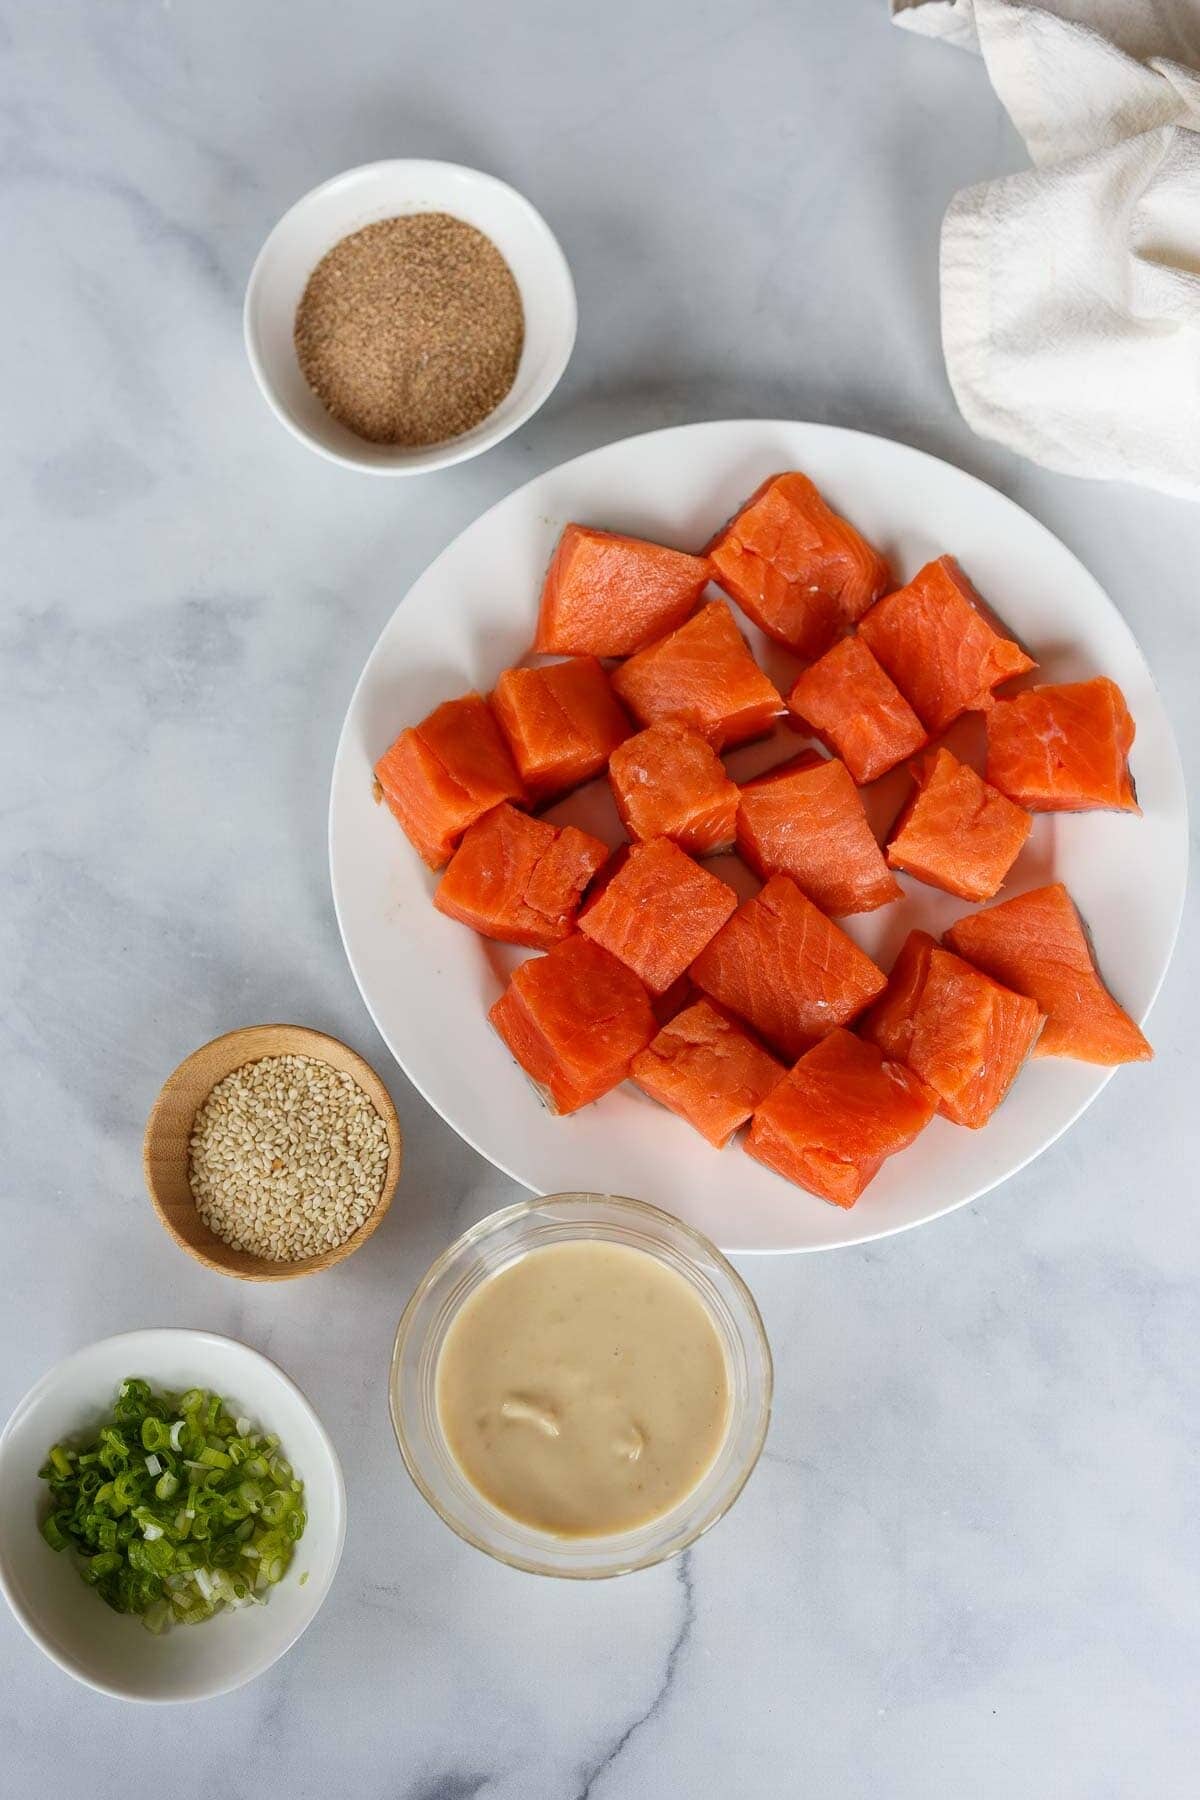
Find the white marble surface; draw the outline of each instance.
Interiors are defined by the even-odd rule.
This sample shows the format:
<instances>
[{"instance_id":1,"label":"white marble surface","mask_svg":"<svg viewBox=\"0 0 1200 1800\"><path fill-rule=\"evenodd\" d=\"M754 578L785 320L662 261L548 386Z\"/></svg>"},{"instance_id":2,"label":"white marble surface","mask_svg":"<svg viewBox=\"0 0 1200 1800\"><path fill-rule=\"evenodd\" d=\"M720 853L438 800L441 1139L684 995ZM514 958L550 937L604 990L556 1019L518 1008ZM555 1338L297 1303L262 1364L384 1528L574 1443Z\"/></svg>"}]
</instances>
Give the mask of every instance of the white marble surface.
<instances>
[{"instance_id":1,"label":"white marble surface","mask_svg":"<svg viewBox=\"0 0 1200 1800\"><path fill-rule=\"evenodd\" d=\"M881 0L736 8L692 0L628 6L293 0L62 1L0 8L4 564L0 964L4 971L0 1415L71 1346L140 1323L188 1322L242 1335L293 1372L336 1433L349 1481L350 1533L338 1584L312 1631L268 1677L211 1706L151 1713L88 1695L0 1618L0 1790L105 1800L354 1793L368 1800L660 1800L660 1796L1122 1800L1195 1794L1200 1674L1195 1369L1200 1313L1194 1070L1195 915L1151 1024L1159 1060L1120 1075L1070 1137L999 1193L935 1226L861 1251L748 1266L778 1357L777 1419L759 1475L723 1527L674 1567L595 1589L535 1582L492 1565L451 1538L407 1485L389 1434L383 1376L395 1319L414 1278L454 1231L515 1194L389 1072L409 1138L403 1193L369 1251L321 1281L263 1291L208 1276L153 1223L139 1178L140 1129L160 1078L194 1044L234 1023L287 1016L332 1029L387 1066L342 958L329 900L324 841L327 774L344 705L374 635L418 570L485 505L565 455L659 423L754 412L834 420L897 436L960 462L1024 502L1090 564L1126 613L1159 676L1190 769L1197 765L1199 514L1163 497L1048 476L970 437L947 393L935 329L938 219L953 188L1021 160L977 62L891 30ZM528 191L558 229L578 279L582 333L569 375L542 417L483 461L408 485L326 467L287 438L254 392L240 344L239 295L258 243L282 208L314 182L359 160L411 152L491 167Z\"/></svg>"}]
</instances>

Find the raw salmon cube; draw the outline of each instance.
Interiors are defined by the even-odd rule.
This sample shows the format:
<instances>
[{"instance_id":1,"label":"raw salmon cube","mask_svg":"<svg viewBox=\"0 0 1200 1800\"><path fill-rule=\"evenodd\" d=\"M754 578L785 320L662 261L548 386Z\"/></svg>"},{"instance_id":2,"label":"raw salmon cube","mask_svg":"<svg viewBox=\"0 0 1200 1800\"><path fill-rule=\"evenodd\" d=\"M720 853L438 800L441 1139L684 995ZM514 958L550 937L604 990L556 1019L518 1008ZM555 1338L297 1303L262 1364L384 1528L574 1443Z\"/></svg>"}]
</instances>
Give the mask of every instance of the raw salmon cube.
<instances>
[{"instance_id":1,"label":"raw salmon cube","mask_svg":"<svg viewBox=\"0 0 1200 1800\"><path fill-rule=\"evenodd\" d=\"M929 738L919 718L860 636L843 638L799 676L788 696L788 708L816 736L844 761L854 780L861 785L873 781L924 747Z\"/></svg>"},{"instance_id":2,"label":"raw salmon cube","mask_svg":"<svg viewBox=\"0 0 1200 1800\"><path fill-rule=\"evenodd\" d=\"M791 1058L797 1056L833 1028L849 1022L882 992L888 980L871 959L786 876L775 875L734 913L693 964L691 974L696 986L751 1024L769 1043Z\"/></svg>"},{"instance_id":3,"label":"raw salmon cube","mask_svg":"<svg viewBox=\"0 0 1200 1800\"><path fill-rule=\"evenodd\" d=\"M1027 893L960 920L945 935L954 951L998 981L1033 1000L1048 1017L1033 1052L1034 1056L1066 1056L1107 1067L1152 1058L1153 1050L1141 1030L1110 994L1098 973L1086 929L1065 887L1059 882Z\"/></svg>"},{"instance_id":4,"label":"raw salmon cube","mask_svg":"<svg viewBox=\"0 0 1200 1800\"><path fill-rule=\"evenodd\" d=\"M375 777L390 809L429 868L438 869L447 861L464 831L491 808L508 799L524 805L528 797L488 703L475 692L438 706L420 725L404 730L375 766Z\"/></svg>"},{"instance_id":5,"label":"raw salmon cube","mask_svg":"<svg viewBox=\"0 0 1200 1800\"><path fill-rule=\"evenodd\" d=\"M889 872L868 821L859 792L843 763L808 751L741 786L736 845L744 861L762 877L778 873L788 875L825 912L836 915L873 910L901 897L901 888Z\"/></svg>"},{"instance_id":6,"label":"raw salmon cube","mask_svg":"<svg viewBox=\"0 0 1200 1800\"><path fill-rule=\"evenodd\" d=\"M1134 740L1135 726L1118 685L1102 677L1078 683L1037 686L998 703L988 718L987 776L990 782L1031 811L1125 810L1140 813L1127 759Z\"/></svg>"},{"instance_id":7,"label":"raw salmon cube","mask_svg":"<svg viewBox=\"0 0 1200 1800\"><path fill-rule=\"evenodd\" d=\"M663 993L652 996L652 1003L657 1023L661 1027L666 1025L695 999L695 990L688 974L684 974L675 980Z\"/></svg>"},{"instance_id":8,"label":"raw salmon cube","mask_svg":"<svg viewBox=\"0 0 1200 1800\"><path fill-rule=\"evenodd\" d=\"M610 758L608 776L618 812L630 838L639 842L658 836L669 837L691 854L702 857L730 849L734 843L739 792L709 742L696 732L670 721L646 728L622 744Z\"/></svg>"},{"instance_id":9,"label":"raw salmon cube","mask_svg":"<svg viewBox=\"0 0 1200 1800\"><path fill-rule=\"evenodd\" d=\"M554 1112L570 1113L600 1097L625 1078L632 1058L652 1039L657 1026L645 987L627 967L594 942L576 933L541 956L533 957L516 969L504 994L490 1009L491 1022Z\"/></svg>"},{"instance_id":10,"label":"raw salmon cube","mask_svg":"<svg viewBox=\"0 0 1200 1800\"><path fill-rule=\"evenodd\" d=\"M721 1149L784 1075L784 1067L731 1018L704 998L677 1015L632 1062L630 1078L647 1094L682 1117L716 1147Z\"/></svg>"},{"instance_id":11,"label":"raw salmon cube","mask_svg":"<svg viewBox=\"0 0 1200 1800\"><path fill-rule=\"evenodd\" d=\"M805 657L818 657L894 584L888 563L855 529L828 506L811 480L797 471L769 477L707 548L716 581L766 634Z\"/></svg>"},{"instance_id":12,"label":"raw salmon cube","mask_svg":"<svg viewBox=\"0 0 1200 1800\"><path fill-rule=\"evenodd\" d=\"M653 994L663 994L685 971L737 906L737 896L727 884L692 860L669 839L660 838L631 846L610 877L579 915L579 929L630 967Z\"/></svg>"},{"instance_id":13,"label":"raw salmon cube","mask_svg":"<svg viewBox=\"0 0 1200 1800\"><path fill-rule=\"evenodd\" d=\"M584 890L609 856L607 845L572 826L558 827L501 804L469 828L452 857L433 897L436 908L489 938L535 948L547 948L570 935Z\"/></svg>"},{"instance_id":14,"label":"raw salmon cube","mask_svg":"<svg viewBox=\"0 0 1200 1800\"><path fill-rule=\"evenodd\" d=\"M929 884L968 900L985 900L995 896L1032 830L1032 817L943 748L914 764L915 792L899 816L887 845L887 863Z\"/></svg>"},{"instance_id":15,"label":"raw salmon cube","mask_svg":"<svg viewBox=\"0 0 1200 1800\"><path fill-rule=\"evenodd\" d=\"M543 584L535 652L624 658L680 624L691 614L711 576L707 560L642 540L570 523L562 533Z\"/></svg>"},{"instance_id":16,"label":"raw salmon cube","mask_svg":"<svg viewBox=\"0 0 1200 1800\"><path fill-rule=\"evenodd\" d=\"M644 726L671 719L687 725L705 737L717 749L766 734L784 709L782 697L755 662L727 607L716 601L705 606L682 627L637 653L613 672L612 683L619 697Z\"/></svg>"},{"instance_id":17,"label":"raw salmon cube","mask_svg":"<svg viewBox=\"0 0 1200 1800\"><path fill-rule=\"evenodd\" d=\"M924 566L909 584L879 602L860 622L859 633L933 736L939 734L966 710L986 710L992 703L992 690L1000 684L1037 666L1022 649L993 628L979 595L952 557L944 556Z\"/></svg>"},{"instance_id":18,"label":"raw salmon cube","mask_svg":"<svg viewBox=\"0 0 1200 1800\"><path fill-rule=\"evenodd\" d=\"M508 669L499 677L490 700L525 786L535 802L543 801L580 785L603 771L613 750L630 734L632 728L601 665L591 656L537 667Z\"/></svg>"},{"instance_id":19,"label":"raw salmon cube","mask_svg":"<svg viewBox=\"0 0 1200 1800\"><path fill-rule=\"evenodd\" d=\"M938 1094L939 1111L954 1122L972 1128L983 1127L1003 1099L1038 1038L1045 1020L1037 1003L996 982L939 945L923 931L912 931L901 949L884 995L862 1021L861 1032L889 1057L904 1063Z\"/></svg>"},{"instance_id":20,"label":"raw salmon cube","mask_svg":"<svg viewBox=\"0 0 1200 1800\"><path fill-rule=\"evenodd\" d=\"M935 1095L906 1066L886 1059L878 1048L844 1030L835 1030L807 1052L759 1106L744 1146L748 1153L788 1179L838 1206L851 1207L888 1157L909 1146L929 1122L935 1110Z\"/></svg>"}]
</instances>

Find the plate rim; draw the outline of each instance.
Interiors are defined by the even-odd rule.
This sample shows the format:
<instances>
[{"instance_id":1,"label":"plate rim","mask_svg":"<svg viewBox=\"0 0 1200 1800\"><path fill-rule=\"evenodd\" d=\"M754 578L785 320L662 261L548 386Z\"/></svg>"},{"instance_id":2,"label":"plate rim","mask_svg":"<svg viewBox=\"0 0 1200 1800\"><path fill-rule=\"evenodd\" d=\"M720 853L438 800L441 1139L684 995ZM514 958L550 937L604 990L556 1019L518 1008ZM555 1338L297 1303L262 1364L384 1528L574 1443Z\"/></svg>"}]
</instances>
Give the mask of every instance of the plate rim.
<instances>
[{"instance_id":1,"label":"plate rim","mask_svg":"<svg viewBox=\"0 0 1200 1800\"><path fill-rule=\"evenodd\" d=\"M1174 727L1152 667L1123 612L1081 558L1036 515L988 481L953 462L897 438L822 421L748 416L687 421L613 438L539 471L503 494L462 526L409 583L376 635L351 692L337 739L330 776L326 839L331 894L342 947L362 1001L389 1054L438 1119L490 1165L530 1194L540 1191L499 1156L483 1147L472 1132L449 1118L394 1046L368 993L352 949L341 904L334 848L335 814L339 774L359 699L375 660L400 611L416 587L439 568L466 535L527 489L602 453L666 436L728 429L805 430L882 445L945 470L1016 511L1071 559L1114 616L1146 673L1160 703L1181 810L1177 840L1182 847L1178 897L1160 970L1137 1023L1144 1025L1159 998L1176 951L1186 905L1189 872L1190 813L1186 780ZM803 1255L859 1248L933 1223L1002 1187L1062 1139L1107 1088L1120 1065L1101 1070L1096 1086L1038 1146L1006 1170L936 1210L848 1238L788 1245L719 1246L730 1257L770 1257Z\"/></svg>"}]
</instances>

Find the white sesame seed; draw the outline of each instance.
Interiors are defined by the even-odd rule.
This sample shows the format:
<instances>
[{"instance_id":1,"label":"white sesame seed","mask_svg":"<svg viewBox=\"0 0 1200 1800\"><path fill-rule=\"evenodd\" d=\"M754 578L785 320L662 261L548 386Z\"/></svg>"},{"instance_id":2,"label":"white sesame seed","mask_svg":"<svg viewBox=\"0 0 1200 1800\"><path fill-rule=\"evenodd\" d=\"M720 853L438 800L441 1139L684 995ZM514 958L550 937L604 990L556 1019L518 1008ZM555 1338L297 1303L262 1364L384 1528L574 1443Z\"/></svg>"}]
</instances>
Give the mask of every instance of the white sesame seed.
<instances>
[{"instance_id":1,"label":"white sesame seed","mask_svg":"<svg viewBox=\"0 0 1200 1800\"><path fill-rule=\"evenodd\" d=\"M295 1261L345 1242L366 1220L381 1195L388 1159L387 1129L365 1093L350 1076L315 1058L285 1056L260 1059L234 1071L215 1086L195 1118L190 1144L189 1180L198 1212L210 1229L232 1247L275 1261Z\"/></svg>"}]
</instances>

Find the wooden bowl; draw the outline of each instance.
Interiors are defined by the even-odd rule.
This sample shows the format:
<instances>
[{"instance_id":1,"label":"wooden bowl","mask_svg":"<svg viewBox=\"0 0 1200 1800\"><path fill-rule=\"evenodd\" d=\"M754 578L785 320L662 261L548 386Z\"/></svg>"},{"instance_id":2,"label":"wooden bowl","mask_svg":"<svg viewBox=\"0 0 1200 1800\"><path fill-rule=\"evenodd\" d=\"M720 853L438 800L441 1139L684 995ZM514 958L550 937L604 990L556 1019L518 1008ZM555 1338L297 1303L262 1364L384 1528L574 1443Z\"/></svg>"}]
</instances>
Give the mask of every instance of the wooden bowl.
<instances>
[{"instance_id":1,"label":"wooden bowl","mask_svg":"<svg viewBox=\"0 0 1200 1800\"><path fill-rule=\"evenodd\" d=\"M143 1143L143 1166L148 1192L159 1218L178 1245L207 1267L244 1280L279 1281L312 1274L341 1262L372 1236L387 1210L399 1180L403 1143L398 1117L387 1089L371 1066L341 1041L312 1029L289 1025L262 1025L234 1030L200 1047L174 1070L162 1087L149 1118ZM372 1213L346 1241L318 1255L290 1262L277 1262L232 1248L210 1230L197 1212L189 1181L189 1146L195 1117L215 1085L234 1070L258 1059L287 1055L308 1056L349 1074L365 1093L386 1126L390 1154L381 1191Z\"/></svg>"}]
</instances>

